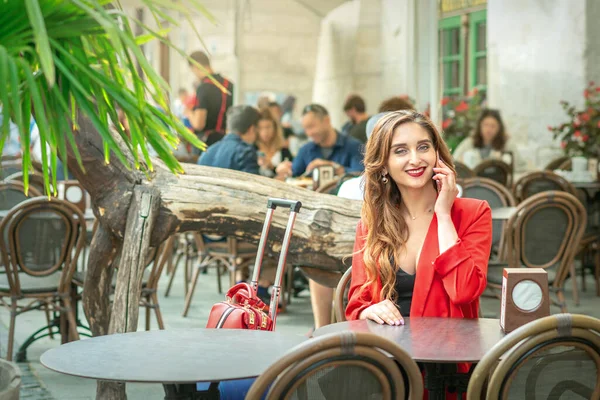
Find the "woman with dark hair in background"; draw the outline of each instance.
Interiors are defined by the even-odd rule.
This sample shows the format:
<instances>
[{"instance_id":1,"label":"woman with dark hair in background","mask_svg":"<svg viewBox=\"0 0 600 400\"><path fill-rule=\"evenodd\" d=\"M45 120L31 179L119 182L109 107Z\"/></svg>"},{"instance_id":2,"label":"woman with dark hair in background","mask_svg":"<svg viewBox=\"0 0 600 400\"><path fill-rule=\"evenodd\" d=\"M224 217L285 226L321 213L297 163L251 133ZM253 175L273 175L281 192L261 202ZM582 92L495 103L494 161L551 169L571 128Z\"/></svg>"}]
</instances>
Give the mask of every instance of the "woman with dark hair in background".
<instances>
[{"instance_id":1,"label":"woman with dark hair in background","mask_svg":"<svg viewBox=\"0 0 600 400\"><path fill-rule=\"evenodd\" d=\"M510 152L512 154L515 171L522 172L526 167L526 162L520 157L515 145L509 138L507 134L499 111L494 109L484 109L479 117L474 133L462 141L453 153L454 159L463 163L469 167L473 168L482 161L488 159L500 159L510 163L510 159L505 159L504 154Z\"/></svg>"}]
</instances>

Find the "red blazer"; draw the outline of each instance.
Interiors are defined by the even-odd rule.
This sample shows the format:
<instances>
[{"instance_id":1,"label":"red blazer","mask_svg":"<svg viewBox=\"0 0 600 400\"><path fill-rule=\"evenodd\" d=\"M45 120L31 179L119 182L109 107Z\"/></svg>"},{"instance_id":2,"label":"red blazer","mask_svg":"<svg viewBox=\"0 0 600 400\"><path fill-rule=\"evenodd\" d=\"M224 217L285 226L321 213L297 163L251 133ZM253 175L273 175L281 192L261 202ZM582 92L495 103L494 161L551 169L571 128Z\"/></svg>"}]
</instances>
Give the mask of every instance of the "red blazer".
<instances>
[{"instance_id":1,"label":"red blazer","mask_svg":"<svg viewBox=\"0 0 600 400\"><path fill-rule=\"evenodd\" d=\"M475 199L457 198L452 206L451 217L459 238L457 243L443 253L439 254L437 218L434 214L419 257L411 306L410 316L465 318L478 318L479 298L486 287L488 262L492 240L492 227L491 210L487 202ZM361 290L362 285L366 282L366 273L362 250L366 240L367 229L360 220L357 229L352 266L352 277L346 314L347 320L356 320L365 308L381 301L380 294L382 287L380 278L371 286Z\"/></svg>"}]
</instances>

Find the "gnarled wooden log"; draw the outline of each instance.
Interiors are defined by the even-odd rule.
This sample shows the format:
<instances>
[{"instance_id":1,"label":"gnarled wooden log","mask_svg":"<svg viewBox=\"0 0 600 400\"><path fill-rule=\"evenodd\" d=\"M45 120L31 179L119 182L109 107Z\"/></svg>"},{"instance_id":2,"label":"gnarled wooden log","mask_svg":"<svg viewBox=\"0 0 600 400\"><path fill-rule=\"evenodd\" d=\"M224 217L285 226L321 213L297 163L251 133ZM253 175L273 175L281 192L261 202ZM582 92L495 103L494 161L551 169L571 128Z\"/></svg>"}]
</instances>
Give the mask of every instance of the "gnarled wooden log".
<instances>
[{"instance_id":1,"label":"gnarled wooden log","mask_svg":"<svg viewBox=\"0 0 600 400\"><path fill-rule=\"evenodd\" d=\"M360 202L314 192L271 179L236 171L185 164L185 174L177 176L168 171L159 160L155 160L155 171L148 178L138 171L128 170L114 158L110 165L104 164L100 137L88 121L80 121L81 130L76 137L86 171L85 175L78 167L74 159L69 159L69 166L84 188L90 193L97 215L102 223L121 241L124 235L126 217L134 186L138 184L153 186L160 192L161 201L159 213L151 239L151 246L157 246L174 232L201 231L206 234L233 235L248 242L258 243L266 208L266 200L270 197L279 197L303 201L303 207L298 216L288 258L289 262L334 271L344 271L343 258L351 255L355 236L355 229L360 213ZM276 213L271 231L275 238L281 240L287 219L283 213ZM269 250L276 253L279 248L277 244Z\"/></svg>"}]
</instances>

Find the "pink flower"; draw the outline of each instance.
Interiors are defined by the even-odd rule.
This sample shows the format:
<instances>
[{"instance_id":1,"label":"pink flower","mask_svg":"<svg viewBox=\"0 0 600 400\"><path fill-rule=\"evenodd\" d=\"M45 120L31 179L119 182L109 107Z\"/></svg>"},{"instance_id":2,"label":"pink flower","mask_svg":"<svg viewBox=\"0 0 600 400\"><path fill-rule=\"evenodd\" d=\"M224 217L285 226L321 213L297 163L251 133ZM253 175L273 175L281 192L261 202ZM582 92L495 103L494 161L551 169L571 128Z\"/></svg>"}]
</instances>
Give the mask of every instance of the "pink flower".
<instances>
[{"instance_id":1,"label":"pink flower","mask_svg":"<svg viewBox=\"0 0 600 400\"><path fill-rule=\"evenodd\" d=\"M590 92L587 88L585 91L584 89L584 96L586 99L590 97Z\"/></svg>"},{"instance_id":2,"label":"pink flower","mask_svg":"<svg viewBox=\"0 0 600 400\"><path fill-rule=\"evenodd\" d=\"M580 116L581 120L585 122L589 121L590 119L590 115L587 113L581 113Z\"/></svg>"},{"instance_id":3,"label":"pink flower","mask_svg":"<svg viewBox=\"0 0 600 400\"><path fill-rule=\"evenodd\" d=\"M574 132L574 137L578 138L579 137L581 136L581 131L577 130Z\"/></svg>"},{"instance_id":4,"label":"pink flower","mask_svg":"<svg viewBox=\"0 0 600 400\"><path fill-rule=\"evenodd\" d=\"M448 104L450 100L448 97L444 97L443 99L442 97L441 104L443 106L444 106Z\"/></svg>"},{"instance_id":5,"label":"pink flower","mask_svg":"<svg viewBox=\"0 0 600 400\"><path fill-rule=\"evenodd\" d=\"M453 121L452 119L448 118L442 122L442 129L446 129L452 125Z\"/></svg>"},{"instance_id":6,"label":"pink flower","mask_svg":"<svg viewBox=\"0 0 600 400\"><path fill-rule=\"evenodd\" d=\"M587 134L583 136L582 139L583 142L587 142L589 139L589 134L588 136Z\"/></svg>"},{"instance_id":7,"label":"pink flower","mask_svg":"<svg viewBox=\"0 0 600 400\"><path fill-rule=\"evenodd\" d=\"M548 126L547 129L552 132L554 129L552 126Z\"/></svg>"},{"instance_id":8,"label":"pink flower","mask_svg":"<svg viewBox=\"0 0 600 400\"><path fill-rule=\"evenodd\" d=\"M562 141L561 144L561 148L565 149L567 147L567 143L566 141Z\"/></svg>"}]
</instances>

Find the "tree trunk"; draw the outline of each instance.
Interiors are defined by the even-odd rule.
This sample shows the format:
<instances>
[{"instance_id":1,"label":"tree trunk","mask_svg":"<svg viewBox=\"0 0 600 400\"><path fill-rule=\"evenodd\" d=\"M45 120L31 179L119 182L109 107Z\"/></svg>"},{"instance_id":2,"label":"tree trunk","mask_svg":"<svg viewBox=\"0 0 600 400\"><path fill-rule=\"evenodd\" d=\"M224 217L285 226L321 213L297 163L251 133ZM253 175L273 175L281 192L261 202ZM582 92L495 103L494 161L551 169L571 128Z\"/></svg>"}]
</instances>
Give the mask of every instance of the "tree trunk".
<instances>
[{"instance_id":1,"label":"tree trunk","mask_svg":"<svg viewBox=\"0 0 600 400\"><path fill-rule=\"evenodd\" d=\"M121 254L121 262L118 272L113 305L113 309L109 332L116 333L135 332L138 324L139 306L144 270L146 266L146 256L155 219L157 214L159 201L158 191L151 188L138 186L135 189L131 207L128 214L124 241Z\"/></svg>"},{"instance_id":2,"label":"tree trunk","mask_svg":"<svg viewBox=\"0 0 600 400\"><path fill-rule=\"evenodd\" d=\"M269 197L287 198L302 201L303 207L298 215L288 255L288 263L308 267L309 276L324 284L332 286L346 269L352 254L356 225L360 215L360 202L348 200L299 188L271 179L235 171L185 164L185 174L176 177L158 160L154 159L154 172L147 175L133 169L133 159L128 155L128 168L112 156L110 164L105 164L102 143L99 135L88 120L79 119L80 129L75 136L85 170L81 170L71 153L68 159L69 169L91 196L94 212L101 225L91 245L87 276L95 278L86 280L83 305L94 335L107 334L109 314L111 331L135 331L137 324L139 292L137 275L120 270L117 284L120 300L115 302L112 314L109 309L108 296L112 271L106 258L111 242L113 255L116 249L127 248L123 242L138 234L133 227L139 223L137 210L139 206L134 190L154 193L152 198L159 199L154 227L144 240L139 254L145 254L148 246L157 247L172 234L187 231L200 231L206 234L226 235L257 244L259 240L266 211L266 204ZM272 255L279 252L287 220L287 213L282 210L274 215L267 252ZM98 382L97 399L122 400L126 398L125 385L103 382ZM122 253L123 267L127 265L129 250ZM122 281L133 277L136 283L132 285ZM120 138L116 138L126 154L127 150ZM123 301L126 289L131 301Z\"/></svg>"}]
</instances>

